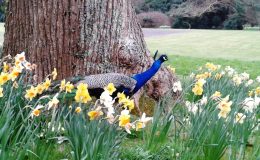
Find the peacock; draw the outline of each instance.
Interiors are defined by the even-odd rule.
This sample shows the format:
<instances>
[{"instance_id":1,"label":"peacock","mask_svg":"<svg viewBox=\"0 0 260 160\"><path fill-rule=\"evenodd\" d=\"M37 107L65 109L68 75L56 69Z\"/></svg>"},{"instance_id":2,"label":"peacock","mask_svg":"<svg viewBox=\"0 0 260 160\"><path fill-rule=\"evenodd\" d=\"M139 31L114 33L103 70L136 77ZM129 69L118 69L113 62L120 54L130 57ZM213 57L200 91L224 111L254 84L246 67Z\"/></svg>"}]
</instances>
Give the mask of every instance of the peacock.
<instances>
[{"instance_id":1,"label":"peacock","mask_svg":"<svg viewBox=\"0 0 260 160\"><path fill-rule=\"evenodd\" d=\"M158 71L163 63L168 60L168 59L167 55L162 55L156 60L157 55L158 51L157 50L154 56L154 60L155 60L151 67L147 70L141 73L133 75L134 76L128 76L121 73L111 73L92 75L83 77L82 80L81 80L76 83L76 86L81 83L85 83L89 85L88 86L89 92L91 96L99 97L104 90L102 89L110 83L113 83L116 89L117 89L115 93L111 96L115 98L118 92L122 92L126 95L131 97L132 96L142 88Z\"/></svg>"}]
</instances>

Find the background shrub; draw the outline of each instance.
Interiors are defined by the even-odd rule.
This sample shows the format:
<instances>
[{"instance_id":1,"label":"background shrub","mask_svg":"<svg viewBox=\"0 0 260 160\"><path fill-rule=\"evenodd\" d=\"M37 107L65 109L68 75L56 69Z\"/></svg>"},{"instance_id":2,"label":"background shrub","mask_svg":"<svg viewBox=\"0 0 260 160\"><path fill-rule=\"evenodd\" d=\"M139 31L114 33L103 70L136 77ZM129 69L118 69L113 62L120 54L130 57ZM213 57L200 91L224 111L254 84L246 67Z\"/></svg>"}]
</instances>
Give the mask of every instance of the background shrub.
<instances>
[{"instance_id":1,"label":"background shrub","mask_svg":"<svg viewBox=\"0 0 260 160\"><path fill-rule=\"evenodd\" d=\"M162 13L158 12L148 12L146 13L142 13L138 15L138 19L142 27L149 28L159 27L164 25L169 26L170 26L171 23L170 18L166 15Z\"/></svg>"},{"instance_id":2,"label":"background shrub","mask_svg":"<svg viewBox=\"0 0 260 160\"><path fill-rule=\"evenodd\" d=\"M224 22L224 28L227 29L235 29L242 30L243 28L243 26L246 22L243 17L242 17L238 15L233 15L235 16L232 16Z\"/></svg>"}]
</instances>

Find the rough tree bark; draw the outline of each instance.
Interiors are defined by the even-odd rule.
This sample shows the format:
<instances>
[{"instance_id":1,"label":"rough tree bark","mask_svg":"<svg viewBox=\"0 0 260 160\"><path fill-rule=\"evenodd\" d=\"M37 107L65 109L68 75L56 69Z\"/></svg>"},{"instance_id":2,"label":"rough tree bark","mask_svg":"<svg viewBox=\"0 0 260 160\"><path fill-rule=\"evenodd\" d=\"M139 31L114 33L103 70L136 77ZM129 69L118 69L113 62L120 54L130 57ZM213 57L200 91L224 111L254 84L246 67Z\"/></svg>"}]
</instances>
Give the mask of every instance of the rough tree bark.
<instances>
[{"instance_id":1,"label":"rough tree bark","mask_svg":"<svg viewBox=\"0 0 260 160\"><path fill-rule=\"evenodd\" d=\"M56 67L58 71L60 79L77 75L85 75L112 72L122 72L130 75L141 72L149 67L153 61L146 47L141 28L137 21L135 13L129 0L9 0L6 18L6 30L4 44L4 55L10 54L14 56L24 50L30 62L34 63L38 66L36 73L38 77L38 81L42 81L46 75L50 74L52 70ZM169 70L163 67L159 73L146 86L148 95L156 99L162 96L165 92L171 88L172 82L176 79Z\"/></svg>"}]
</instances>

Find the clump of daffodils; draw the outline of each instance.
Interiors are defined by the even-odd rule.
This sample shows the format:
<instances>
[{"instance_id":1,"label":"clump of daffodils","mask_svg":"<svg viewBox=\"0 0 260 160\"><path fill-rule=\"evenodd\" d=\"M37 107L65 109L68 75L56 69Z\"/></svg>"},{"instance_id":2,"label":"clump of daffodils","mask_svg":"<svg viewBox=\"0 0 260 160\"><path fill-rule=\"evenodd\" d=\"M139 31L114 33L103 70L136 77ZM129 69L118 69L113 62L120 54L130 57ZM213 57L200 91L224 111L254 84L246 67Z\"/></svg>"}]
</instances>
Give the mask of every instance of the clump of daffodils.
<instances>
[{"instance_id":1,"label":"clump of daffodils","mask_svg":"<svg viewBox=\"0 0 260 160\"><path fill-rule=\"evenodd\" d=\"M113 98L112 96L115 92L116 90L115 86L111 83L109 83L104 89L103 93L101 94L100 99L97 100L95 105L94 106L87 114L90 120L94 120L101 119L107 120L110 124L113 124L118 122L118 126L124 128L129 134L131 133L131 129L139 130L145 127L148 122L152 120L152 118L150 117L146 117L145 113L143 114L141 118L133 122L131 122L131 117L130 113L133 108L134 110L134 101L130 99L123 93L117 93L117 97ZM117 99L118 103L117 105L116 101Z\"/></svg>"},{"instance_id":2,"label":"clump of daffodils","mask_svg":"<svg viewBox=\"0 0 260 160\"><path fill-rule=\"evenodd\" d=\"M221 66L220 65L216 65L212 63L209 63L209 62L205 64L205 67L210 71L215 71L221 68Z\"/></svg>"},{"instance_id":3,"label":"clump of daffodils","mask_svg":"<svg viewBox=\"0 0 260 160\"><path fill-rule=\"evenodd\" d=\"M3 62L2 71L0 74L0 97L2 97L4 96L4 92L3 87L7 82L11 81L15 84L17 79L22 73L24 70L28 70L30 71L34 69L35 67L35 65L33 65L27 61L25 56L25 52L21 52L23 53L18 54L15 56L13 61L9 63L7 62ZM34 95L34 93L30 93L33 95Z\"/></svg>"}]
</instances>

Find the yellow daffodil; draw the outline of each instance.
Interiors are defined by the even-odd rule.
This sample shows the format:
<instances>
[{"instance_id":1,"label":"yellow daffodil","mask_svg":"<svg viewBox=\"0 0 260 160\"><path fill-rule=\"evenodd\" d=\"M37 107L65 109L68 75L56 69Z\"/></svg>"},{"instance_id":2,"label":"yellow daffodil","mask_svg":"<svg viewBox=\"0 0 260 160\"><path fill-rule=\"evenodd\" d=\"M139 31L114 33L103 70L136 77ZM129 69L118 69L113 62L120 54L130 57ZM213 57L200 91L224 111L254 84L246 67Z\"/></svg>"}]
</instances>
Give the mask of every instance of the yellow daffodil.
<instances>
[{"instance_id":1,"label":"yellow daffodil","mask_svg":"<svg viewBox=\"0 0 260 160\"><path fill-rule=\"evenodd\" d=\"M19 60L15 60L15 65L16 67L21 65L21 62Z\"/></svg>"},{"instance_id":2,"label":"yellow daffodil","mask_svg":"<svg viewBox=\"0 0 260 160\"><path fill-rule=\"evenodd\" d=\"M57 77L57 71L55 67L54 69L51 75L52 75L52 79L55 80Z\"/></svg>"},{"instance_id":3,"label":"yellow daffodil","mask_svg":"<svg viewBox=\"0 0 260 160\"><path fill-rule=\"evenodd\" d=\"M203 85L207 82L203 79L198 79L196 83L195 84L195 85L192 90L192 92L196 95L202 95L203 91Z\"/></svg>"},{"instance_id":4,"label":"yellow daffodil","mask_svg":"<svg viewBox=\"0 0 260 160\"><path fill-rule=\"evenodd\" d=\"M196 85L200 86L198 87L203 87L203 85L207 82L203 79L199 79L196 83Z\"/></svg>"},{"instance_id":5,"label":"yellow daffodil","mask_svg":"<svg viewBox=\"0 0 260 160\"><path fill-rule=\"evenodd\" d=\"M203 91L203 87L199 86L200 85L195 85L193 89L192 88L192 92L196 95L202 95Z\"/></svg>"},{"instance_id":6,"label":"yellow daffodil","mask_svg":"<svg viewBox=\"0 0 260 160\"><path fill-rule=\"evenodd\" d=\"M116 89L113 83L109 83L104 89L108 91L111 96L116 90Z\"/></svg>"},{"instance_id":7,"label":"yellow daffodil","mask_svg":"<svg viewBox=\"0 0 260 160\"><path fill-rule=\"evenodd\" d=\"M222 96L220 92L219 91L215 91L215 92L212 96L211 95L212 99L217 99L221 97Z\"/></svg>"},{"instance_id":8,"label":"yellow daffodil","mask_svg":"<svg viewBox=\"0 0 260 160\"><path fill-rule=\"evenodd\" d=\"M40 94L38 95L42 94L45 88L44 88L43 84L39 84L36 88L37 92L37 94Z\"/></svg>"},{"instance_id":9,"label":"yellow daffodil","mask_svg":"<svg viewBox=\"0 0 260 160\"><path fill-rule=\"evenodd\" d=\"M218 66L217 66L212 63L206 63L205 67L210 70L213 71L217 70L218 68Z\"/></svg>"},{"instance_id":10,"label":"yellow daffodil","mask_svg":"<svg viewBox=\"0 0 260 160\"><path fill-rule=\"evenodd\" d=\"M0 97L3 97L3 89L4 88L0 87Z\"/></svg>"},{"instance_id":11,"label":"yellow daffodil","mask_svg":"<svg viewBox=\"0 0 260 160\"><path fill-rule=\"evenodd\" d=\"M204 74L198 74L198 76L197 74L195 78L198 79L206 79L208 77Z\"/></svg>"},{"instance_id":12,"label":"yellow daffodil","mask_svg":"<svg viewBox=\"0 0 260 160\"><path fill-rule=\"evenodd\" d=\"M10 74L11 75L9 75L13 82L18 76L19 76L22 71L20 68L14 67L14 68Z\"/></svg>"},{"instance_id":13,"label":"yellow daffodil","mask_svg":"<svg viewBox=\"0 0 260 160\"><path fill-rule=\"evenodd\" d=\"M250 96L248 97L252 97L254 94L254 92L253 91L249 91L248 95Z\"/></svg>"},{"instance_id":14,"label":"yellow daffodil","mask_svg":"<svg viewBox=\"0 0 260 160\"><path fill-rule=\"evenodd\" d=\"M77 107L75 110L75 113L80 113L82 111L81 107Z\"/></svg>"},{"instance_id":15,"label":"yellow daffodil","mask_svg":"<svg viewBox=\"0 0 260 160\"><path fill-rule=\"evenodd\" d=\"M42 112L38 109L34 109L32 113L34 117L35 115L37 118L40 114Z\"/></svg>"},{"instance_id":16,"label":"yellow daffodil","mask_svg":"<svg viewBox=\"0 0 260 160\"><path fill-rule=\"evenodd\" d=\"M260 95L260 87L257 87L255 90L255 94L256 96Z\"/></svg>"},{"instance_id":17,"label":"yellow daffodil","mask_svg":"<svg viewBox=\"0 0 260 160\"><path fill-rule=\"evenodd\" d=\"M93 120L97 118L102 115L103 115L103 112L100 110L96 110L88 112L88 116L90 117L90 120Z\"/></svg>"},{"instance_id":18,"label":"yellow daffodil","mask_svg":"<svg viewBox=\"0 0 260 160\"><path fill-rule=\"evenodd\" d=\"M121 103L126 99L126 95L123 93L119 93L117 94L118 102Z\"/></svg>"},{"instance_id":19,"label":"yellow daffodil","mask_svg":"<svg viewBox=\"0 0 260 160\"><path fill-rule=\"evenodd\" d=\"M211 72L205 72L204 75L204 77L209 78L211 77Z\"/></svg>"},{"instance_id":20,"label":"yellow daffodil","mask_svg":"<svg viewBox=\"0 0 260 160\"><path fill-rule=\"evenodd\" d=\"M134 100L126 99L124 100L123 100L122 104L123 102L123 106L126 110L127 108L131 111L133 108L134 110Z\"/></svg>"},{"instance_id":21,"label":"yellow daffodil","mask_svg":"<svg viewBox=\"0 0 260 160\"><path fill-rule=\"evenodd\" d=\"M215 79L218 80L222 78L222 74L221 73L217 73L215 76Z\"/></svg>"},{"instance_id":22,"label":"yellow daffodil","mask_svg":"<svg viewBox=\"0 0 260 160\"><path fill-rule=\"evenodd\" d=\"M65 90L66 86L66 82L65 79L61 81L60 87L60 91L61 91Z\"/></svg>"},{"instance_id":23,"label":"yellow daffodil","mask_svg":"<svg viewBox=\"0 0 260 160\"><path fill-rule=\"evenodd\" d=\"M130 118L129 111L128 110L124 110L120 113L122 114L119 116L119 125L120 127L124 127L128 124L130 123Z\"/></svg>"},{"instance_id":24,"label":"yellow daffodil","mask_svg":"<svg viewBox=\"0 0 260 160\"><path fill-rule=\"evenodd\" d=\"M91 101L91 97L90 96L87 88L87 84L84 84L82 83L78 85L77 88L76 94L75 97L75 101L79 103L88 103L86 102Z\"/></svg>"},{"instance_id":25,"label":"yellow daffodil","mask_svg":"<svg viewBox=\"0 0 260 160\"><path fill-rule=\"evenodd\" d=\"M9 66L6 62L2 63L4 64L3 68L3 72L8 72L10 67Z\"/></svg>"},{"instance_id":26,"label":"yellow daffodil","mask_svg":"<svg viewBox=\"0 0 260 160\"><path fill-rule=\"evenodd\" d=\"M43 84L45 90L48 90L51 84L51 81L48 77Z\"/></svg>"},{"instance_id":27,"label":"yellow daffodil","mask_svg":"<svg viewBox=\"0 0 260 160\"><path fill-rule=\"evenodd\" d=\"M69 82L67 82L65 86L65 89L67 93L71 93L72 91L73 88L74 90L74 85Z\"/></svg>"},{"instance_id":28,"label":"yellow daffodil","mask_svg":"<svg viewBox=\"0 0 260 160\"><path fill-rule=\"evenodd\" d=\"M9 79L9 75L6 73L2 72L0 75L0 86L6 83Z\"/></svg>"},{"instance_id":29,"label":"yellow daffodil","mask_svg":"<svg viewBox=\"0 0 260 160\"><path fill-rule=\"evenodd\" d=\"M26 89L26 93L25 98L31 101L33 98L37 96L37 91L35 87L31 86L31 88L27 90Z\"/></svg>"},{"instance_id":30,"label":"yellow daffodil","mask_svg":"<svg viewBox=\"0 0 260 160\"><path fill-rule=\"evenodd\" d=\"M218 115L219 118L221 118L221 117L225 119L225 117L226 119L229 112L227 112L220 110L219 114Z\"/></svg>"},{"instance_id":31,"label":"yellow daffodil","mask_svg":"<svg viewBox=\"0 0 260 160\"><path fill-rule=\"evenodd\" d=\"M136 129L136 131L138 131L143 128L144 128L144 124L141 122L137 122L135 127Z\"/></svg>"}]
</instances>

